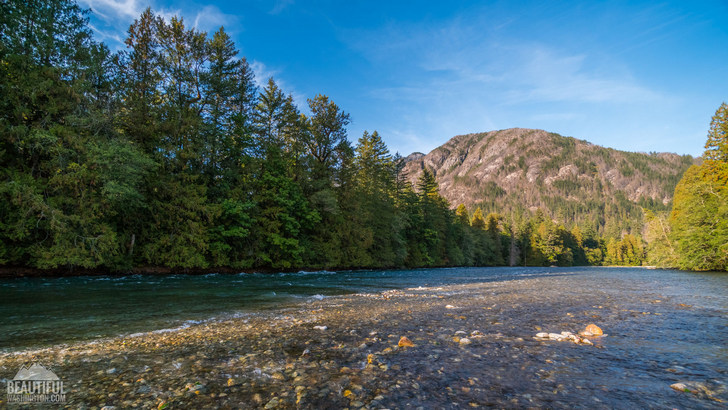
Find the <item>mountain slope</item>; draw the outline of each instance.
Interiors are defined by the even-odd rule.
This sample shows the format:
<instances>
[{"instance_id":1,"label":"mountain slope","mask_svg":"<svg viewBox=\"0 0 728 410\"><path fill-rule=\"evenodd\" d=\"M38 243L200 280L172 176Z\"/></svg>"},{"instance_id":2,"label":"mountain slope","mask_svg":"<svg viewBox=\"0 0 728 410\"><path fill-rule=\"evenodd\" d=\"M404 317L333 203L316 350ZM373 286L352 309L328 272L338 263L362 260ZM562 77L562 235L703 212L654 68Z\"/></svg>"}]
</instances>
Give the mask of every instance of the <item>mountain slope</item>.
<instances>
[{"instance_id":1,"label":"mountain slope","mask_svg":"<svg viewBox=\"0 0 728 410\"><path fill-rule=\"evenodd\" d=\"M697 161L693 157L667 153L653 153L649 154L620 151L595 145L585 141L540 130L515 128L504 130L457 136L425 155L410 155L405 170L409 180L415 182L424 167L431 169L437 177L441 193L454 207L463 202L471 210L478 206L489 212L511 213L520 209L544 209L557 219L565 223L591 224L597 230L630 230L638 226L635 222L642 219L640 207L656 210L668 209L675 186L686 169Z\"/></svg>"}]
</instances>

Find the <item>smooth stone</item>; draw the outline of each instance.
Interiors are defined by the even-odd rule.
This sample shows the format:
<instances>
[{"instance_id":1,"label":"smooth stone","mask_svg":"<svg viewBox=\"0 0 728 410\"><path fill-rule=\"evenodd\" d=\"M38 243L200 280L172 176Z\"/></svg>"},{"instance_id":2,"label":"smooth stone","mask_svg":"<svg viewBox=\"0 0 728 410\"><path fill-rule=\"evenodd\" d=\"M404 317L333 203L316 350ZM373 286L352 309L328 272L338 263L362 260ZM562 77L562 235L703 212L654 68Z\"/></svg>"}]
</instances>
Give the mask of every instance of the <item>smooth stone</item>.
<instances>
[{"instance_id":1,"label":"smooth stone","mask_svg":"<svg viewBox=\"0 0 728 410\"><path fill-rule=\"evenodd\" d=\"M399 347L414 347L415 345L410 339L405 336L402 336L399 341L398 344Z\"/></svg>"},{"instance_id":2,"label":"smooth stone","mask_svg":"<svg viewBox=\"0 0 728 410\"><path fill-rule=\"evenodd\" d=\"M278 398L273 398L266 404L264 408L267 409L272 409L278 406L279 401Z\"/></svg>"},{"instance_id":3,"label":"smooth stone","mask_svg":"<svg viewBox=\"0 0 728 410\"><path fill-rule=\"evenodd\" d=\"M586 336L599 336L603 335L603 332L601 328L594 324L590 324L580 333Z\"/></svg>"}]
</instances>

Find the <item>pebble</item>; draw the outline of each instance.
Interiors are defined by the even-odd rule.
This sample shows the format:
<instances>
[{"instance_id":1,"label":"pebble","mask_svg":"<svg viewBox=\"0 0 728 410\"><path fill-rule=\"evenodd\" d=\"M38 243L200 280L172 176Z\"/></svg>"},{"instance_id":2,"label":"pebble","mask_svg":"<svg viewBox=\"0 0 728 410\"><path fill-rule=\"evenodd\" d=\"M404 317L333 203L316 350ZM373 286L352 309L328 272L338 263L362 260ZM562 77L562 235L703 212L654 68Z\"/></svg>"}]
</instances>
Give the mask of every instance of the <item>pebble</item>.
<instances>
[{"instance_id":1,"label":"pebble","mask_svg":"<svg viewBox=\"0 0 728 410\"><path fill-rule=\"evenodd\" d=\"M390 302L355 302L352 306L338 307L325 304L275 311L275 318L254 318L194 326L173 332L128 338L123 350L117 350L113 340L70 348L63 358L49 354L48 359L74 393L68 395L69 408L99 409L102 403L124 408L230 408L241 404L256 408L433 408L467 408L472 404L490 403L493 407L566 407L568 403L591 403L593 398L583 382L556 386L556 381L572 381L555 373L563 366L578 370L595 363L594 359L573 349L542 349L550 339L589 345L589 339L569 332L547 333L534 324L537 316L522 314L532 309L530 303L540 300L538 292L491 294L480 286L507 286L502 284L478 284L458 295L392 293ZM716 391L714 400L726 398L719 384L706 375L703 389L685 381L671 386L674 390L695 392L680 399L697 402ZM573 324L563 314L563 305L557 302L544 314L544 329L570 328ZM697 377L672 361L664 363L663 390L681 373ZM31 354L23 352L16 357L0 354L3 369L32 359ZM627 406L636 402L634 392L616 398L604 389L598 396ZM582 307L589 311L589 295L569 303L575 317L581 317ZM655 407L666 407L679 393L662 398L657 390L654 394ZM540 343L524 342L518 337L522 329L532 329ZM442 312L442 297L458 306L459 312ZM606 375L605 388L614 387L614 377ZM493 298L492 307L482 307L483 297ZM341 301L357 300L361 295L340 296ZM557 300L563 289L554 287L552 296ZM458 321L460 313L468 316L469 322ZM332 328L315 324L330 323Z\"/></svg>"},{"instance_id":2,"label":"pebble","mask_svg":"<svg viewBox=\"0 0 728 410\"><path fill-rule=\"evenodd\" d=\"M578 335L572 333L567 331L564 331L560 333L552 333L540 332L535 335L535 339L540 340L568 341L578 344L593 345L591 341L585 337Z\"/></svg>"},{"instance_id":3,"label":"pebble","mask_svg":"<svg viewBox=\"0 0 728 410\"><path fill-rule=\"evenodd\" d=\"M594 324L589 324L580 334L584 336L602 336L603 332L601 328Z\"/></svg>"},{"instance_id":4,"label":"pebble","mask_svg":"<svg viewBox=\"0 0 728 410\"><path fill-rule=\"evenodd\" d=\"M279 400L279 399L274 397L266 404L264 408L267 409L272 409L278 406Z\"/></svg>"},{"instance_id":5,"label":"pebble","mask_svg":"<svg viewBox=\"0 0 728 410\"><path fill-rule=\"evenodd\" d=\"M415 345L410 339L405 336L402 336L399 341L398 344L399 347L414 347Z\"/></svg>"}]
</instances>

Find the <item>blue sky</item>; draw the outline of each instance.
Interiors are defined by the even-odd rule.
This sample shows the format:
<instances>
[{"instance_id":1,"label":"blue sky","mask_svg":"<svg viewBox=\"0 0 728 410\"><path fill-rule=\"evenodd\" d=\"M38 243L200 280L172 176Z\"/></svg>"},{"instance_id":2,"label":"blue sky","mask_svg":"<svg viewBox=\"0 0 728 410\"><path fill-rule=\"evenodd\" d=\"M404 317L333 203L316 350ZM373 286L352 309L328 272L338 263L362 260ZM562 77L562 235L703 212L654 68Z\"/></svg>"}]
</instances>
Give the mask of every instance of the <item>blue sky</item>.
<instances>
[{"instance_id":1,"label":"blue sky","mask_svg":"<svg viewBox=\"0 0 728 410\"><path fill-rule=\"evenodd\" d=\"M77 0L95 12L90 19L98 39L119 50L128 27L147 5L162 16L181 15L187 24L212 33L221 25L230 33L262 83L271 75L304 108L306 99L320 93L328 95L353 118L348 137L355 142L364 130L378 130L392 150L406 155L414 151L428 152L458 134L517 127L539 128L610 147L633 151L662 151L701 155L712 115L723 101L728 101L728 2L724 1L602 1L373 1L219 0L214 2L157 0Z\"/></svg>"}]
</instances>

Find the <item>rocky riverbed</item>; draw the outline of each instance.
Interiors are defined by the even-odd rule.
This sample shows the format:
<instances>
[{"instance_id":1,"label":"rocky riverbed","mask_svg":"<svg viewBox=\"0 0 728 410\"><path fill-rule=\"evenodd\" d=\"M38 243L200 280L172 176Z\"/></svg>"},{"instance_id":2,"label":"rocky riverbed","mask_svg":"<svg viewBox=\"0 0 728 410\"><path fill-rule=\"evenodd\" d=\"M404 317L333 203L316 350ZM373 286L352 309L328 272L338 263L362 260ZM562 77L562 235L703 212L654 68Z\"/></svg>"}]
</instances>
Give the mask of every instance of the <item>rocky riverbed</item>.
<instances>
[{"instance_id":1,"label":"rocky riverbed","mask_svg":"<svg viewBox=\"0 0 728 410\"><path fill-rule=\"evenodd\" d=\"M498 407L683 408L725 408L727 400L724 311L695 307L655 291L624 291L624 284L581 276L562 275L448 286L426 287L333 297L288 308L194 325L173 331L148 333L0 355L0 377L10 380L21 365L36 362L51 368L65 383L66 407L91 409L154 408L462 408L492 406ZM593 322L609 336L589 338L591 344L564 343L535 336L540 333L578 332ZM682 347L687 345L706 345L688 356ZM670 386L682 382L685 390ZM404 336L412 343L401 343ZM0 404L6 405L3 393Z\"/></svg>"}]
</instances>

